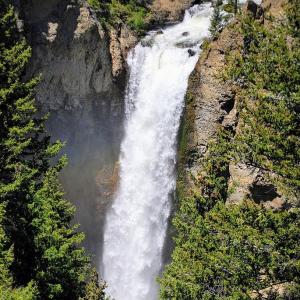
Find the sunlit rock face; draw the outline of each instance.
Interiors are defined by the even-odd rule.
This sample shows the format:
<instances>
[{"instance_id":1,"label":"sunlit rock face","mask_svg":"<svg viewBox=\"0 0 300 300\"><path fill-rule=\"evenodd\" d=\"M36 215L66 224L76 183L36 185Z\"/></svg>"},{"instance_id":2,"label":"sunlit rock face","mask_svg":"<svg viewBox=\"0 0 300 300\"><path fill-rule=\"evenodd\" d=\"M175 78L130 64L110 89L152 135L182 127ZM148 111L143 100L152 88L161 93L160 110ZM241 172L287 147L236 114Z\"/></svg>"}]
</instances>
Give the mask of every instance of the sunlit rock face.
<instances>
[{"instance_id":1,"label":"sunlit rock face","mask_svg":"<svg viewBox=\"0 0 300 300\"><path fill-rule=\"evenodd\" d=\"M188 8L194 3L199 3L202 1L184 0L153 0L151 3L151 9L153 13L153 17L156 23L175 22L182 18L184 14L184 11Z\"/></svg>"},{"instance_id":2,"label":"sunlit rock face","mask_svg":"<svg viewBox=\"0 0 300 300\"><path fill-rule=\"evenodd\" d=\"M50 112L50 117L47 123L47 128L53 139L60 139L66 142L64 150L69 158L69 165L63 172L61 178L68 199L76 205L77 211L75 222L79 222L87 237L86 242L87 249L91 252L95 260L99 258L101 250L101 238L102 218L106 205L110 198L116 176L116 169L115 165L119 150L120 139L122 132L124 79L114 80L112 73L112 64L109 49L109 37L97 21L92 12L85 2L75 4L79 1L61 0L44 1L32 0L26 5L19 5L22 28L32 46L33 53L30 65L28 69L28 75L35 75L42 74L41 81L37 88L36 99L41 113Z\"/></svg>"}]
</instances>

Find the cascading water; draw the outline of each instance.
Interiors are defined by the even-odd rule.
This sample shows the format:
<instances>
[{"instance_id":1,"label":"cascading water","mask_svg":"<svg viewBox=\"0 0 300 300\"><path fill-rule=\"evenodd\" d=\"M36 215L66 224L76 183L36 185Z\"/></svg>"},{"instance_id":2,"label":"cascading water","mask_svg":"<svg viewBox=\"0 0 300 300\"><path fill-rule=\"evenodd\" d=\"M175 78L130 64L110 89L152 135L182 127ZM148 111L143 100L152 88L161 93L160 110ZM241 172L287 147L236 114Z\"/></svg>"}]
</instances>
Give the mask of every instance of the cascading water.
<instances>
[{"instance_id":1,"label":"cascading water","mask_svg":"<svg viewBox=\"0 0 300 300\"><path fill-rule=\"evenodd\" d=\"M157 32L150 32L130 53L128 59L130 74L126 98L126 119L125 136L121 146L120 167L120 183L112 206L107 214L104 235L103 264L103 276L108 284L108 294L117 300L152 300L158 298L158 289L156 279L162 267L162 251L164 244L171 205L171 196L175 189L176 140L183 108L188 79L197 62L200 51L200 45L204 38L208 36L208 31L212 9L209 3L201 5L196 5L186 12L184 19L181 23Z\"/></svg>"}]
</instances>

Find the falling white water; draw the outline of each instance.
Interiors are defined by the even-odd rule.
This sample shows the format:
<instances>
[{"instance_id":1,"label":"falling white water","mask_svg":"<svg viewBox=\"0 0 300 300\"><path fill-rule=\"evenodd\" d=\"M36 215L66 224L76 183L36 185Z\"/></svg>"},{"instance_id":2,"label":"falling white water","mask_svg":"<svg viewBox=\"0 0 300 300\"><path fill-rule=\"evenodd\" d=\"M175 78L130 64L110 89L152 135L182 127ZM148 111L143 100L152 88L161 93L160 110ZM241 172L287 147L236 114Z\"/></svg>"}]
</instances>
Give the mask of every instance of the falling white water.
<instances>
[{"instance_id":1,"label":"falling white water","mask_svg":"<svg viewBox=\"0 0 300 300\"><path fill-rule=\"evenodd\" d=\"M126 119L125 136L121 146L120 167L120 183L112 206L107 215L104 236L103 262L103 276L108 284L107 293L117 300L152 300L158 298L158 289L156 279L162 267L162 251L165 239L170 207L171 194L175 189L176 140L183 108L188 79L197 62L200 51L200 44L207 35L212 11L210 4L196 5L187 11L183 22L160 31L150 32L146 38L131 51L128 58L128 64L130 68L130 75L126 98Z\"/></svg>"}]
</instances>

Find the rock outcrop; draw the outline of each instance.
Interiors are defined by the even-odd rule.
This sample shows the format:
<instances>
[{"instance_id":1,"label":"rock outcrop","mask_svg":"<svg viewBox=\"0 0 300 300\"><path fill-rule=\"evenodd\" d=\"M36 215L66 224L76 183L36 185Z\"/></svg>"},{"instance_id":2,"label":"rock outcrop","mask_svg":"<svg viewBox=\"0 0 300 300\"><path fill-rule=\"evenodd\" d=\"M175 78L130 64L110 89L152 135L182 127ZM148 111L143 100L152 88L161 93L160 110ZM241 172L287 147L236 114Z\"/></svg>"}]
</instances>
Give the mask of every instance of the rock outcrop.
<instances>
[{"instance_id":1,"label":"rock outcrop","mask_svg":"<svg viewBox=\"0 0 300 300\"><path fill-rule=\"evenodd\" d=\"M205 48L190 78L188 92L185 116L184 121L188 127L187 134L187 154L191 158L186 160L185 170L187 183L191 189L198 189L201 187L195 186L194 180L202 171L203 167L202 163L203 159L207 154L207 149L210 142L214 140L219 129L223 127L234 133L239 131L239 117L237 111L237 107L240 100L237 95L239 89L232 82L223 80L222 75L226 66L226 54L229 53L233 54L242 48L244 41L237 31L232 29L238 22L234 21L222 31L216 40L212 41ZM228 167L228 197L226 202L229 204L235 204L239 203L246 198L252 198L255 202L264 204L267 208L280 209L288 207L287 201L270 181L271 174L267 174L266 171L247 165L242 162L232 162ZM256 4L252 1L248 1L243 8L244 12L251 14L255 18L264 20L264 10L279 17L282 12L282 5L285 1L272 1L266 0L261 7Z\"/></svg>"},{"instance_id":2,"label":"rock outcrop","mask_svg":"<svg viewBox=\"0 0 300 300\"><path fill-rule=\"evenodd\" d=\"M262 1L262 8L269 13L274 17L278 19L283 17L283 9L284 5L289 1L285 0L275 0L277 1L271 0L266 0Z\"/></svg>"},{"instance_id":3,"label":"rock outcrop","mask_svg":"<svg viewBox=\"0 0 300 300\"><path fill-rule=\"evenodd\" d=\"M280 194L276 187L268 178L268 174L264 171L258 168L252 167L241 162L236 164L232 163L229 165L229 169L230 177L228 183L228 193L227 204L239 204L243 199L248 198L252 199L254 202L263 204L267 208L271 208L275 210L279 210L284 208L288 208L287 200Z\"/></svg>"},{"instance_id":4,"label":"rock outcrop","mask_svg":"<svg viewBox=\"0 0 300 300\"><path fill-rule=\"evenodd\" d=\"M220 126L228 127L232 130L235 129L237 122L235 94L234 87L229 83L222 80L221 75L224 70L226 62L226 53L235 51L242 42L241 37L237 36L236 33L228 28L225 28L218 38L210 44L208 48L204 50L197 64L195 69L191 75L189 83L188 96L193 100L188 102L186 108L186 114L190 115L188 120L189 126L187 141L188 152L193 153L197 153L197 158L188 166L188 170L194 177L201 171L202 167L201 162L207 151L208 144L215 136Z\"/></svg>"},{"instance_id":5,"label":"rock outcrop","mask_svg":"<svg viewBox=\"0 0 300 300\"><path fill-rule=\"evenodd\" d=\"M164 24L167 22L175 22L179 20L183 15L185 10L191 6L196 1L190 0L153 0L151 7L151 12L152 10L153 17L155 24Z\"/></svg>"},{"instance_id":6,"label":"rock outcrop","mask_svg":"<svg viewBox=\"0 0 300 300\"><path fill-rule=\"evenodd\" d=\"M121 79L123 81L126 76L126 61L129 50L133 48L138 42L138 37L136 33L129 28L124 24L118 28L110 27L109 30L110 45L109 48L111 57L112 65L112 73L113 77L117 80Z\"/></svg>"}]
</instances>

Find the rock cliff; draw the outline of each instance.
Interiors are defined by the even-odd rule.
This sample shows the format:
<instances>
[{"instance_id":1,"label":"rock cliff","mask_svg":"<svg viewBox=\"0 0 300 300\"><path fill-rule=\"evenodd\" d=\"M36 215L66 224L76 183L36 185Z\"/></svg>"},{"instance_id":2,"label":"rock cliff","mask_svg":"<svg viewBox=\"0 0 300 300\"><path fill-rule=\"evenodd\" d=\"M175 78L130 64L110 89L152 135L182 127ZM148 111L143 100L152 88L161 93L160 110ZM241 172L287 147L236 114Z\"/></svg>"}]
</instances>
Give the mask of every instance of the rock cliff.
<instances>
[{"instance_id":1,"label":"rock cliff","mask_svg":"<svg viewBox=\"0 0 300 300\"><path fill-rule=\"evenodd\" d=\"M187 99L185 114L183 118L185 133L186 145L184 162L184 172L186 175L186 182L190 189L202 189L192 180L203 170L203 159L208 155L207 151L209 143L216 138L216 134L220 128L225 128L234 134L239 130L239 116L237 112L237 107L240 100L237 95L237 87L231 81L226 81L221 77L226 67L226 57L228 53L233 53L240 50L243 44L243 38L237 34L237 31L232 29L238 21L233 21L230 25L225 28L215 40L204 46L203 52L190 78ZM231 162L228 167L228 194L227 203L238 203L248 196L256 202L264 203L265 207L271 207L275 209L281 209L286 203L286 199L280 193L274 185L269 182L267 174L261 169L248 166L241 162ZM263 19L263 9L269 13L276 17L280 17L282 13L282 5L285 1L273 1L269 0L263 2L261 7L250 1L246 3L243 9L257 18Z\"/></svg>"}]
</instances>

